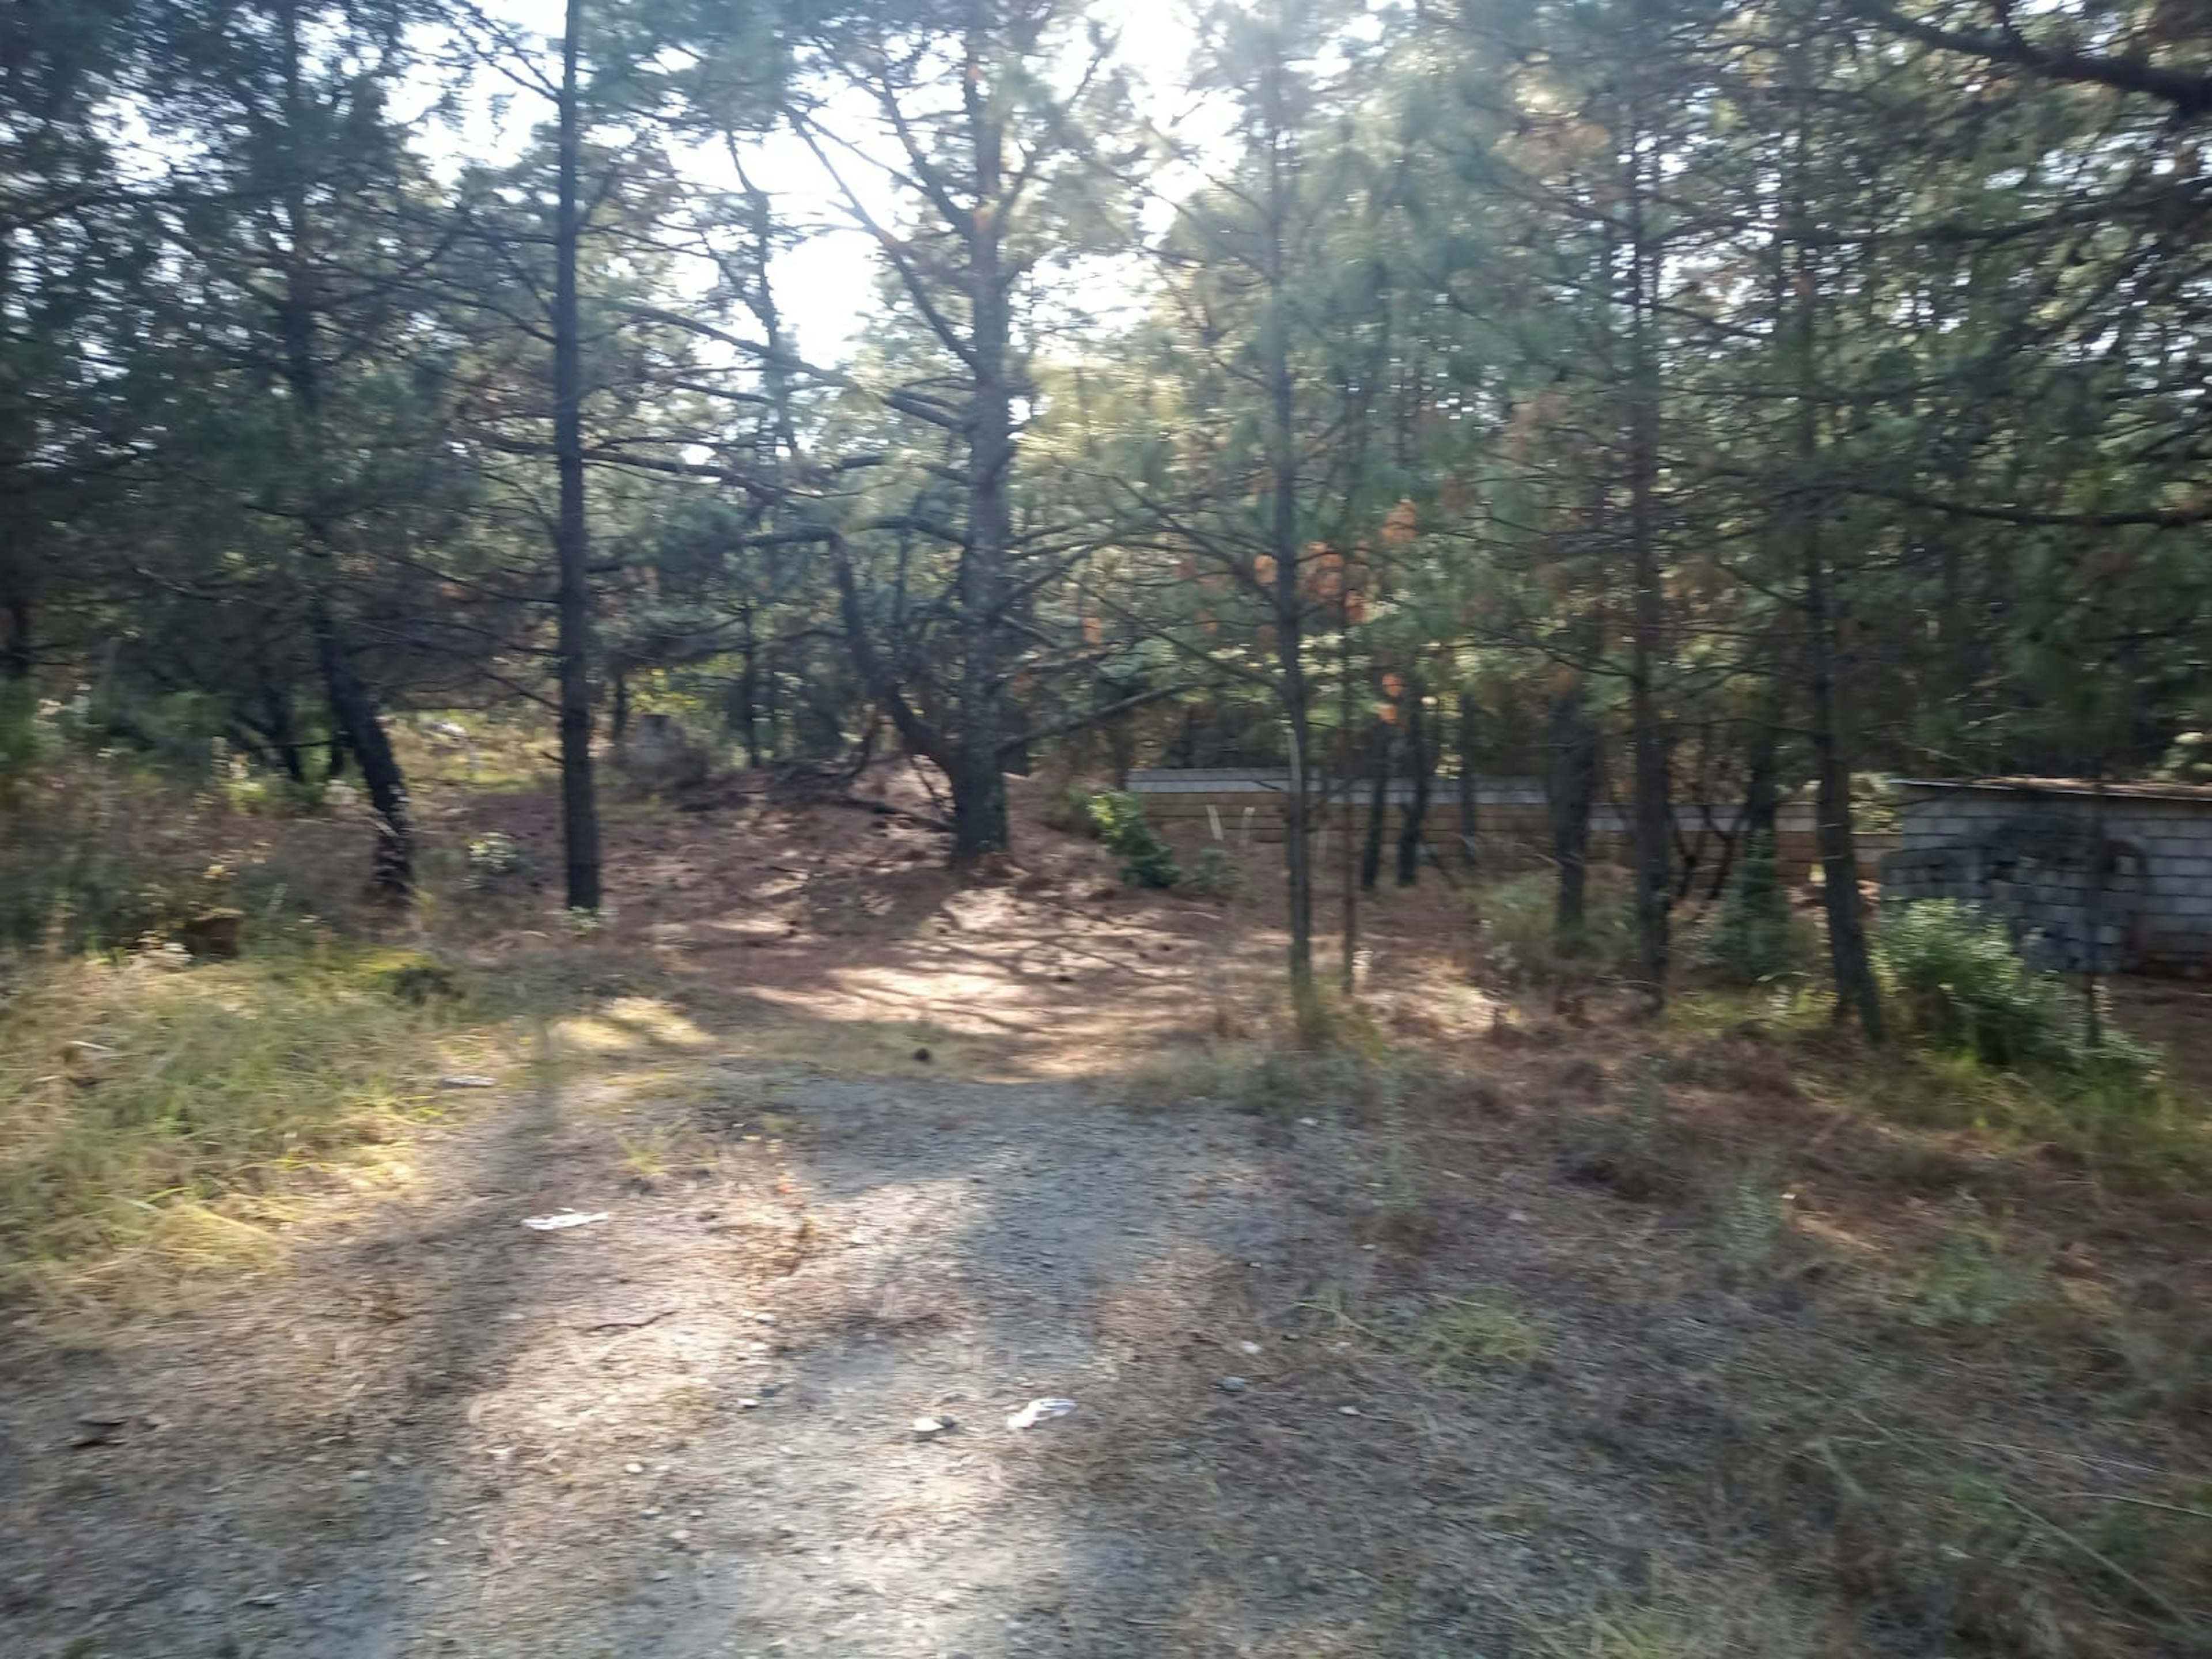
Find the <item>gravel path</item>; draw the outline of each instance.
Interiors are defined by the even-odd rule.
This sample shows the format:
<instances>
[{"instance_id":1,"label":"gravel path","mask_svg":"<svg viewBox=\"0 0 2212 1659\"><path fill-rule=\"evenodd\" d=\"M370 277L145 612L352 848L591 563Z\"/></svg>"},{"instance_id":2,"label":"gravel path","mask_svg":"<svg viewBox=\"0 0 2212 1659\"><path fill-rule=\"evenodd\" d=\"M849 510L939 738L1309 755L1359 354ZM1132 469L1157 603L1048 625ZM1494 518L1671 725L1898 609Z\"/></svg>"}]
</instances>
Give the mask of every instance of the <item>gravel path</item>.
<instances>
[{"instance_id":1,"label":"gravel path","mask_svg":"<svg viewBox=\"0 0 2212 1659\"><path fill-rule=\"evenodd\" d=\"M304 1248L289 1273L85 1349L19 1354L10 1368L0 1502L0 1607L9 1653L399 1659L399 1656L988 1655L1151 1652L1188 1588L1185 1560L1093 1485L1136 1415L1152 1423L1152 1361L1281 1250L1286 1224L1250 1118L1134 1116L1075 1088L779 1077L730 1067L696 1083L695 1163L638 1180L617 1162L603 1100L586 1089L501 1103L425 1146L420 1189ZM1036 1396L1073 1397L1074 1415L1021 1432L1006 1415ZM564 1231L533 1232L520 1219L569 1206L611 1218ZM924 1441L912 1425L927 1415L951 1425ZM1241 1355L1231 1333L1199 1338Z\"/></svg>"}]
</instances>

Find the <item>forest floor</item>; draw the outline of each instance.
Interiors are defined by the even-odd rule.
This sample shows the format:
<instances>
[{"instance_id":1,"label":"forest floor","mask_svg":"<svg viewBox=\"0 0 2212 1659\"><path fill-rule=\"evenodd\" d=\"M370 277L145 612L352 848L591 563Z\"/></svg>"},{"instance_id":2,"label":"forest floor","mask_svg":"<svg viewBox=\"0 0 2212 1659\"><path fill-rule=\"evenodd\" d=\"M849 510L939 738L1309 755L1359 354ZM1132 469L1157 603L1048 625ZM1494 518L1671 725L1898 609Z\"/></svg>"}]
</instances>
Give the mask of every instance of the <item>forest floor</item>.
<instances>
[{"instance_id":1,"label":"forest floor","mask_svg":"<svg viewBox=\"0 0 2212 1659\"><path fill-rule=\"evenodd\" d=\"M527 893L482 922L479 968L521 975L557 964L558 1003L463 1057L494 1086L455 1091L352 1176L299 1199L278 1258L137 1297L42 1298L0 1316L0 1652L45 1659L612 1659L1391 1655L1413 1659L2204 1653L2212 1625L2212 1212L2185 1189L2127 1191L2043 1153L1870 1110L1848 1048L1715 1006L1655 1030L1601 998L1526 1000L1469 982L1462 908L1426 886L1374 907L1363 1035L1341 1054L1300 1055L1268 1042L1266 1006L1280 943L1262 893L1229 907L1127 892L1097 847L1025 819L1021 867L961 885L915 818L759 793L686 814L636 804L610 814L615 922L585 940L561 939ZM549 799L454 794L440 832L457 842L495 830L555 868ZM2130 992L2143 1022L2201 1029L2203 994L2181 986ZM1049 1396L1074 1411L1024 1429L1009 1414ZM566 1211L605 1218L550 1231L522 1224Z\"/></svg>"}]
</instances>

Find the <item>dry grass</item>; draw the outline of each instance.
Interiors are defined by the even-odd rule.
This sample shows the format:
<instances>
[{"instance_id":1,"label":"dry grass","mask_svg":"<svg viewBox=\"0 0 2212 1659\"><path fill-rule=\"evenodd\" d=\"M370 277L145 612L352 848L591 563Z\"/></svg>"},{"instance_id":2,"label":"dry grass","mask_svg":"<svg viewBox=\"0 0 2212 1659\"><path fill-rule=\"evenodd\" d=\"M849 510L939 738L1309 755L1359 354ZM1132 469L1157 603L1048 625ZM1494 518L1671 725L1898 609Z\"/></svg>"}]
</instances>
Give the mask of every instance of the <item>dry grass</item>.
<instances>
[{"instance_id":1,"label":"dry grass","mask_svg":"<svg viewBox=\"0 0 2212 1659\"><path fill-rule=\"evenodd\" d=\"M101 1279L149 1252L184 1266L268 1259L298 1194L344 1179L373 1182L392 1175L410 1122L444 1107L434 1080L450 1065L485 1063L482 1033L453 996L395 994L388 953L305 938L241 961L189 966L166 951L114 959L17 962L15 989L0 1016L0 1288L10 1292ZM475 1045L451 1047L475 1030Z\"/></svg>"}]
</instances>

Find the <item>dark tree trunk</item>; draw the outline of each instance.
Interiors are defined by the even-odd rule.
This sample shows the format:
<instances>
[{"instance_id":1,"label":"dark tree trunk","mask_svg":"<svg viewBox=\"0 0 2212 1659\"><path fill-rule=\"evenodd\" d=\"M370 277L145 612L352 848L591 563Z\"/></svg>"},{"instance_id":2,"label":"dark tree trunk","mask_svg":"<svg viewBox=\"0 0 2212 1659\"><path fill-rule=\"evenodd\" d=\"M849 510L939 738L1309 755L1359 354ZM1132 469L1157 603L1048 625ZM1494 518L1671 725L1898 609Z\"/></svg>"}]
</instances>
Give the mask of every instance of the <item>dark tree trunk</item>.
<instances>
[{"instance_id":1,"label":"dark tree trunk","mask_svg":"<svg viewBox=\"0 0 2212 1659\"><path fill-rule=\"evenodd\" d=\"M257 659L255 668L257 685L264 713L259 724L276 763L293 783L304 786L307 781L301 744L298 739L290 686L283 678L272 671L264 660Z\"/></svg>"},{"instance_id":2,"label":"dark tree trunk","mask_svg":"<svg viewBox=\"0 0 2212 1659\"><path fill-rule=\"evenodd\" d=\"M1352 672L1353 635L1348 582L1339 614L1339 752L1341 763L1343 850L1339 861L1341 894L1340 989L1347 1000L1357 994L1360 925L1357 862L1352 830L1354 781L1358 769L1355 733L1355 689ZM1323 794L1323 814L1333 811L1331 795Z\"/></svg>"},{"instance_id":3,"label":"dark tree trunk","mask_svg":"<svg viewBox=\"0 0 2212 1659\"><path fill-rule=\"evenodd\" d=\"M1471 874L1480 870L1479 746L1480 714L1472 685L1462 689L1456 731L1458 775L1456 781L1457 825L1460 863Z\"/></svg>"},{"instance_id":4,"label":"dark tree trunk","mask_svg":"<svg viewBox=\"0 0 2212 1659\"><path fill-rule=\"evenodd\" d=\"M609 672L611 685L610 741L619 747L626 737L631 711L629 678L626 667L619 659L611 664Z\"/></svg>"},{"instance_id":5,"label":"dark tree trunk","mask_svg":"<svg viewBox=\"0 0 2212 1659\"><path fill-rule=\"evenodd\" d=\"M592 753L592 622L581 418L582 379L578 280L581 221L580 200L580 130L579 55L584 0L568 0L562 41L557 143L557 199L554 242L555 287L553 313L554 443L558 492L555 539L558 567L557 611L558 701L567 907L573 911L595 913L602 908L600 854Z\"/></svg>"},{"instance_id":6,"label":"dark tree trunk","mask_svg":"<svg viewBox=\"0 0 2212 1659\"><path fill-rule=\"evenodd\" d=\"M26 596L12 592L0 608L0 681L21 682L30 678L34 659L31 604Z\"/></svg>"},{"instance_id":7,"label":"dark tree trunk","mask_svg":"<svg viewBox=\"0 0 2212 1659\"><path fill-rule=\"evenodd\" d=\"M1583 947L1591 819L1597 793L1598 735L1585 710L1583 686L1578 677L1552 697L1549 720L1547 795L1558 884L1554 929L1556 947L1561 956L1577 956Z\"/></svg>"},{"instance_id":8,"label":"dark tree trunk","mask_svg":"<svg viewBox=\"0 0 2212 1659\"><path fill-rule=\"evenodd\" d=\"M748 603L742 609L741 671L735 688L737 723L745 750L748 766L757 769L763 764L759 724L760 662L751 604Z\"/></svg>"},{"instance_id":9,"label":"dark tree trunk","mask_svg":"<svg viewBox=\"0 0 2212 1659\"><path fill-rule=\"evenodd\" d=\"M1405 704L1406 747L1411 763L1412 797L1402 814L1397 848L1396 882L1401 888L1417 884L1434 763L1434 747L1429 741L1424 704L1424 687L1418 677L1409 675Z\"/></svg>"},{"instance_id":10,"label":"dark tree trunk","mask_svg":"<svg viewBox=\"0 0 2212 1659\"><path fill-rule=\"evenodd\" d=\"M386 729L376 691L358 671L351 643L333 602L337 578L326 504L313 493L320 489L319 468L312 463L323 449L320 366L316 349L319 289L311 264L315 240L305 156L298 156L287 182L285 208L290 244L284 262L284 299L279 313L286 380L304 448L311 459L309 495L302 514L303 585L307 591L309 629L332 720L334 745L341 740L359 763L379 832L370 878L374 891L402 903L412 898L416 841L408 792ZM297 136L304 120L297 6L288 3L280 13L286 129Z\"/></svg>"},{"instance_id":11,"label":"dark tree trunk","mask_svg":"<svg viewBox=\"0 0 2212 1659\"><path fill-rule=\"evenodd\" d=\"M1784 504L1801 562L1811 744L1815 764L1817 827L1830 957L1839 1012L1855 1013L1868 1041L1879 1044L1886 1035L1879 990L1871 965L1859 879L1850 791L1850 763L1843 727L1836 669L1836 615L1820 525L1821 504L1814 483L1819 456L1817 297L1820 275L1812 246L1801 233L1796 236L1787 288L1778 295L1790 325L1789 337L1796 379L1794 436L1797 477ZM1793 155L1796 170L1785 234L1806 225L1802 176L1810 152L1799 66L1793 62L1793 78L1800 80L1799 115Z\"/></svg>"},{"instance_id":12,"label":"dark tree trunk","mask_svg":"<svg viewBox=\"0 0 2212 1659\"><path fill-rule=\"evenodd\" d=\"M373 690L356 671L341 628L327 610L319 607L310 624L335 731L359 763L379 832L371 878L376 890L402 901L411 894L415 833L408 794Z\"/></svg>"},{"instance_id":13,"label":"dark tree trunk","mask_svg":"<svg viewBox=\"0 0 2212 1659\"><path fill-rule=\"evenodd\" d=\"M1780 703L1778 688L1774 708L1755 729L1748 757L1746 795L1736 835L1723 839L1722 856L1708 890L1708 897L1717 900L1724 895L1730 874L1739 856L1747 864L1763 855L1771 859L1778 851L1778 782L1777 769Z\"/></svg>"},{"instance_id":14,"label":"dark tree trunk","mask_svg":"<svg viewBox=\"0 0 2212 1659\"><path fill-rule=\"evenodd\" d=\"M1369 810L1364 824L1359 870L1359 885L1363 892L1373 894L1379 881L1389 804L1389 786L1394 768L1395 727L1378 722L1371 757Z\"/></svg>"},{"instance_id":15,"label":"dark tree trunk","mask_svg":"<svg viewBox=\"0 0 2212 1659\"><path fill-rule=\"evenodd\" d=\"M1103 734L1110 775L1115 790L1126 790L1135 757L1134 732L1131 717L1123 715L1114 718L1107 723Z\"/></svg>"}]
</instances>

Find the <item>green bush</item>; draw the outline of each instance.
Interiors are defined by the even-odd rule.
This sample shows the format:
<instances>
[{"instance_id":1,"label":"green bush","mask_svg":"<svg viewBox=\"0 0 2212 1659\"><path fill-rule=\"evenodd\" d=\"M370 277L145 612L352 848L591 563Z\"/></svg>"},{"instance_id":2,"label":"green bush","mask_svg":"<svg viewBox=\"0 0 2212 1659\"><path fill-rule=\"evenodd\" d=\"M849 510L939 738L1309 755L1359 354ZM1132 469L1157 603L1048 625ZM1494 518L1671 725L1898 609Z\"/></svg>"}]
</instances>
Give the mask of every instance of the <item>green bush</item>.
<instances>
[{"instance_id":1,"label":"green bush","mask_svg":"<svg viewBox=\"0 0 2212 1659\"><path fill-rule=\"evenodd\" d=\"M1634 921L1626 885L1614 871L1593 869L1589 872L1583 933L1573 951L1562 953L1556 933L1557 876L1551 872L1528 872L1483 884L1474 900L1479 948L1483 959L1494 972L1511 981L1526 983L1576 975L1613 975L1632 972L1636 957Z\"/></svg>"},{"instance_id":2,"label":"green bush","mask_svg":"<svg viewBox=\"0 0 2212 1659\"><path fill-rule=\"evenodd\" d=\"M2055 975L2036 972L2023 963L2005 929L1971 907L1944 899L1900 906L1886 919L1880 937L1880 960L1900 1019L1911 1034L1931 1047L1970 1051L1984 1064L2003 1069L2045 1068L2118 1079L2148 1077L2155 1068L2157 1056L2107 1028L2092 1042L2079 995Z\"/></svg>"},{"instance_id":3,"label":"green bush","mask_svg":"<svg viewBox=\"0 0 2212 1659\"><path fill-rule=\"evenodd\" d=\"M1123 860L1122 878L1133 885L1156 889L1171 889L1182 880L1183 873L1175 860L1172 848L1149 821L1142 799L1128 792L1099 791L1089 795L1085 810L1085 823L1091 835Z\"/></svg>"},{"instance_id":4,"label":"green bush","mask_svg":"<svg viewBox=\"0 0 2212 1659\"><path fill-rule=\"evenodd\" d=\"M1243 890L1243 870L1232 852L1220 842L1211 842L1199 851L1187 879L1190 889L1202 897L1224 902L1234 900Z\"/></svg>"},{"instance_id":5,"label":"green bush","mask_svg":"<svg viewBox=\"0 0 2212 1659\"><path fill-rule=\"evenodd\" d=\"M469 890L483 890L509 878L527 873L530 861L526 851L511 837L500 831L491 831L471 842L465 849L466 872L465 884Z\"/></svg>"},{"instance_id":6,"label":"green bush","mask_svg":"<svg viewBox=\"0 0 2212 1659\"><path fill-rule=\"evenodd\" d=\"M1791 913L1780 878L1771 838L1764 838L1747 850L1717 917L1692 939L1689 958L1699 970L1724 983L1747 987L1764 985L1810 970L1818 945L1817 934L1808 923Z\"/></svg>"}]
</instances>

